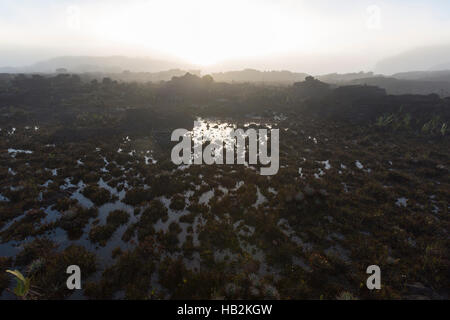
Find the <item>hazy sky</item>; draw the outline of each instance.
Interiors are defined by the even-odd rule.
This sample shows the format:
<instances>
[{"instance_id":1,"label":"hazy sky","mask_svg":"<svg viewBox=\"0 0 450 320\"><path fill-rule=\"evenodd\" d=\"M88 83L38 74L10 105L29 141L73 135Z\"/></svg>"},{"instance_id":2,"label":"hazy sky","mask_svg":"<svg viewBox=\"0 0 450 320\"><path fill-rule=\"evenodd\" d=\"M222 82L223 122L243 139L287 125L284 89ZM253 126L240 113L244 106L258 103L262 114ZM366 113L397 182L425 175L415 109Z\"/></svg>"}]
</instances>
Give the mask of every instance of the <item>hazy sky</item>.
<instances>
[{"instance_id":1,"label":"hazy sky","mask_svg":"<svg viewBox=\"0 0 450 320\"><path fill-rule=\"evenodd\" d=\"M249 66L264 69L280 68L314 73L337 71L349 71L370 70L378 60L420 46L446 44L450 43L450 0L395 0L390 1L342 0L220 0L130 0L126 1L112 0L54 0L0 0L0 66L29 64L41 59L62 55L118 55L170 57L196 64L212 70L230 67L239 67L243 60Z\"/></svg>"}]
</instances>

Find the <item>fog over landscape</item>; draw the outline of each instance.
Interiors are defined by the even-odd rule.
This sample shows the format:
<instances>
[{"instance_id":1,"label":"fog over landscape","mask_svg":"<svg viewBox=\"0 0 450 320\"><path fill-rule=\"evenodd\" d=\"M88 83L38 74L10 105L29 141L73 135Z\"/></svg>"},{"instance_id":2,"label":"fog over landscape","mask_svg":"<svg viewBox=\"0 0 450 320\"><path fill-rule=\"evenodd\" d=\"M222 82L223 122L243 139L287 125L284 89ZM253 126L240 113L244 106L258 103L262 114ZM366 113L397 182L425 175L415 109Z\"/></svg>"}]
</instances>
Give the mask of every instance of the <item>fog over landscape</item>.
<instances>
[{"instance_id":1,"label":"fog over landscape","mask_svg":"<svg viewBox=\"0 0 450 320\"><path fill-rule=\"evenodd\" d=\"M0 300L154 300L142 306L154 313L163 309L163 318L227 318L240 305L247 316L273 312L273 319L289 319L305 310L297 300L450 300L450 0L435 0L147 0L0 0ZM314 314L331 306L313 304ZM277 300L295 300L293 305ZM164 305L160 300L176 300Z\"/></svg>"},{"instance_id":2,"label":"fog over landscape","mask_svg":"<svg viewBox=\"0 0 450 320\"><path fill-rule=\"evenodd\" d=\"M343 73L365 71L387 74L420 70L440 70L450 68L450 5L445 1L341 1L333 3L322 0L316 1L271 0L257 1L213 1L199 0L139 1L77 1L18 1L5 0L0 5L0 67L17 67L27 71L38 72L52 72L36 62L60 56L88 56L99 57L122 56L133 58L132 71L156 72L181 67L192 69L200 69L205 73L251 68L261 70L286 70L316 75L336 72ZM79 71L90 71L80 60L79 65L67 64L60 67L72 67ZM150 65L143 60L156 61ZM126 67L117 64L118 69Z\"/></svg>"}]
</instances>

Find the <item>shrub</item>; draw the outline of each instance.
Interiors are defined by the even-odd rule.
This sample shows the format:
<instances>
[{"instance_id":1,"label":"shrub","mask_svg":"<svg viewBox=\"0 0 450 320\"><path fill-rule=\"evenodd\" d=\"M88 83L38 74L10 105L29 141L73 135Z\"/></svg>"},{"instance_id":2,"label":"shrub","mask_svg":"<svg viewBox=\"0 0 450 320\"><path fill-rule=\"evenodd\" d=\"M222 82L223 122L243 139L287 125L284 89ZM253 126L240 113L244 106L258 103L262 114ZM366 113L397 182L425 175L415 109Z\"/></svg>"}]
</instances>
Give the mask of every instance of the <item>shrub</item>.
<instances>
[{"instance_id":1,"label":"shrub","mask_svg":"<svg viewBox=\"0 0 450 320\"><path fill-rule=\"evenodd\" d=\"M111 201L111 195L109 191L103 188L95 186L88 186L83 189L82 194L86 197L90 199L95 205L100 206L106 203Z\"/></svg>"}]
</instances>

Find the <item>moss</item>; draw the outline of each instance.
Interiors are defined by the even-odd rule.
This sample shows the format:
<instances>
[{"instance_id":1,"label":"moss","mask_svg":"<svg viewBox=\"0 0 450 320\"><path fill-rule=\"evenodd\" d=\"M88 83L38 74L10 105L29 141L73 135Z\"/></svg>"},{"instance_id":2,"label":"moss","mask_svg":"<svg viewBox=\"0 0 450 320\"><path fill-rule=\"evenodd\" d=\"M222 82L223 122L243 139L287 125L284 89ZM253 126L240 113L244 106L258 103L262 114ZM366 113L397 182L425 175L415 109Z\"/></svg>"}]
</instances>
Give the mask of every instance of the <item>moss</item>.
<instances>
[{"instance_id":1,"label":"moss","mask_svg":"<svg viewBox=\"0 0 450 320\"><path fill-rule=\"evenodd\" d=\"M112 258L115 259L121 255L123 253L121 248L120 247L116 247L115 250L114 248L111 254Z\"/></svg>"},{"instance_id":2,"label":"moss","mask_svg":"<svg viewBox=\"0 0 450 320\"><path fill-rule=\"evenodd\" d=\"M91 218L96 218L98 215L98 210L95 208L86 209L78 207L70 210L63 212L62 217L58 220L57 225L66 231L70 240L74 240L79 239L83 235L85 227Z\"/></svg>"},{"instance_id":3,"label":"moss","mask_svg":"<svg viewBox=\"0 0 450 320\"><path fill-rule=\"evenodd\" d=\"M59 199L54 207L54 209L62 212L67 210L72 206L78 205L77 204L77 200L68 198L63 198L65 199Z\"/></svg>"},{"instance_id":4,"label":"moss","mask_svg":"<svg viewBox=\"0 0 450 320\"><path fill-rule=\"evenodd\" d=\"M216 220L208 219L207 223L201 229L199 233L199 240L206 246L210 245L216 248L224 249L228 248L233 251L239 248L239 242L232 225L228 222L219 222Z\"/></svg>"},{"instance_id":5,"label":"moss","mask_svg":"<svg viewBox=\"0 0 450 320\"><path fill-rule=\"evenodd\" d=\"M158 240L165 249L169 252L173 253L177 251L179 243L178 234L174 232L170 232L166 233L159 233L157 234L157 238Z\"/></svg>"},{"instance_id":6,"label":"moss","mask_svg":"<svg viewBox=\"0 0 450 320\"><path fill-rule=\"evenodd\" d=\"M137 227L137 235L139 240L145 239L148 235L152 235L154 232L153 225L160 219L167 218L167 208L158 200L152 200L150 203L148 208L144 210L140 218L139 223Z\"/></svg>"},{"instance_id":7,"label":"moss","mask_svg":"<svg viewBox=\"0 0 450 320\"><path fill-rule=\"evenodd\" d=\"M177 178L170 175L164 172L164 173L157 176L152 179L150 183L151 190L154 190L155 196L163 196L170 197L175 194L183 191L183 184L179 182Z\"/></svg>"},{"instance_id":8,"label":"moss","mask_svg":"<svg viewBox=\"0 0 450 320\"><path fill-rule=\"evenodd\" d=\"M111 237L114 233L117 228L116 226L107 224L108 225L99 225L92 227L89 233L89 238L92 242L97 243L98 243L102 246L105 246L107 242Z\"/></svg>"},{"instance_id":9,"label":"moss","mask_svg":"<svg viewBox=\"0 0 450 320\"><path fill-rule=\"evenodd\" d=\"M184 196L180 194L178 194L174 196L173 195L172 200L170 205L170 209L175 210L182 210L185 208L186 204Z\"/></svg>"},{"instance_id":10,"label":"moss","mask_svg":"<svg viewBox=\"0 0 450 320\"><path fill-rule=\"evenodd\" d=\"M50 240L46 238L42 238L40 239L36 239L31 242L24 245L22 250L16 255L15 259L15 263L20 266L28 265L30 263L36 258L45 256L48 252L52 252L57 248L57 244Z\"/></svg>"},{"instance_id":11,"label":"moss","mask_svg":"<svg viewBox=\"0 0 450 320\"><path fill-rule=\"evenodd\" d=\"M136 232L137 224L130 224L125 231L122 236L122 240L126 242L128 242L134 237Z\"/></svg>"},{"instance_id":12,"label":"moss","mask_svg":"<svg viewBox=\"0 0 450 320\"><path fill-rule=\"evenodd\" d=\"M33 209L25 213L24 217L20 219L15 222L8 228L0 233L3 241L18 240L22 240L31 235L38 233L40 220L46 216L46 213L41 210L37 210Z\"/></svg>"},{"instance_id":13,"label":"moss","mask_svg":"<svg viewBox=\"0 0 450 320\"><path fill-rule=\"evenodd\" d=\"M191 213L184 215L181 217L180 217L179 221L183 223L187 223L192 224L194 222L195 218L198 215L195 213Z\"/></svg>"},{"instance_id":14,"label":"moss","mask_svg":"<svg viewBox=\"0 0 450 320\"><path fill-rule=\"evenodd\" d=\"M376 181L368 181L370 182L366 183L362 189L357 192L361 192L361 194L366 194L375 199L377 202L384 201L388 198L389 194L387 190L383 186L382 184Z\"/></svg>"},{"instance_id":15,"label":"moss","mask_svg":"<svg viewBox=\"0 0 450 320\"><path fill-rule=\"evenodd\" d=\"M115 210L111 212L110 212L107 218L107 224L111 224L115 226L119 226L127 223L130 217L130 215L128 212L121 210Z\"/></svg>"},{"instance_id":16,"label":"moss","mask_svg":"<svg viewBox=\"0 0 450 320\"><path fill-rule=\"evenodd\" d=\"M160 283L172 292L173 292L179 287L184 285L184 281L186 277L189 272L185 268L184 264L181 259L172 260L167 257L162 263L159 270L160 278Z\"/></svg>"},{"instance_id":17,"label":"moss","mask_svg":"<svg viewBox=\"0 0 450 320\"><path fill-rule=\"evenodd\" d=\"M11 280L9 276L5 271L7 269L12 269L12 259L10 258L4 257L0 257L0 295L2 294L3 290L4 290L9 287L10 281Z\"/></svg>"},{"instance_id":18,"label":"moss","mask_svg":"<svg viewBox=\"0 0 450 320\"><path fill-rule=\"evenodd\" d=\"M137 248L131 251L125 251L118 257L118 261L112 266L104 270L102 274L102 278L98 283L88 282L85 287L85 292L88 297L99 299L111 299L116 291L124 290L126 298L133 299L144 299L149 295L150 289L150 282L154 267L153 256L153 244L147 245L144 242Z\"/></svg>"},{"instance_id":19,"label":"moss","mask_svg":"<svg viewBox=\"0 0 450 320\"><path fill-rule=\"evenodd\" d=\"M20 252L16 258L16 264L20 266L27 266L26 270L33 271L32 265L38 260L41 261L42 265L39 270L31 273L31 284L36 287L41 299L63 299L72 293L66 286L67 275L66 270L69 265L78 265L83 273L83 277L87 277L96 271L96 262L95 255L86 250L84 247L72 245L61 251L57 251L57 246L49 240L36 240L29 244Z\"/></svg>"},{"instance_id":20,"label":"moss","mask_svg":"<svg viewBox=\"0 0 450 320\"><path fill-rule=\"evenodd\" d=\"M83 189L82 194L86 197L90 199L95 205L100 206L106 203L111 201L111 193L107 190L103 188L96 186L89 185Z\"/></svg>"},{"instance_id":21,"label":"moss","mask_svg":"<svg viewBox=\"0 0 450 320\"><path fill-rule=\"evenodd\" d=\"M195 248L193 242L193 236L191 235L187 235L182 247L184 253L187 257L191 257L195 250Z\"/></svg>"},{"instance_id":22,"label":"moss","mask_svg":"<svg viewBox=\"0 0 450 320\"><path fill-rule=\"evenodd\" d=\"M130 216L128 212L121 210L117 210L110 212L106 220L106 225L97 225L92 227L89 233L89 238L93 243L98 243L102 246L105 246L107 242L111 237L117 229L120 226L127 223Z\"/></svg>"},{"instance_id":23,"label":"moss","mask_svg":"<svg viewBox=\"0 0 450 320\"><path fill-rule=\"evenodd\" d=\"M132 205L138 205L144 202L149 201L154 197L151 191L141 188L134 188L127 191L125 197L123 201L127 204Z\"/></svg>"},{"instance_id":24,"label":"moss","mask_svg":"<svg viewBox=\"0 0 450 320\"><path fill-rule=\"evenodd\" d=\"M280 170L276 176L260 176L258 171L239 165L225 166L205 165L179 170L170 162L170 151L163 137L159 146L149 137L143 138L142 148L122 139L127 126L113 126L116 134L58 143L52 148L42 146L42 141L61 139L60 124L42 125L43 135L21 134L0 141L1 149L6 150L11 145L36 151L32 154L0 157L0 194L11 198L9 202L0 201L0 228L10 221L12 225L1 232L3 242L15 239L23 249L6 267L17 267L42 284L45 298L67 297L61 289L62 279L55 265L63 251L54 247L55 243L43 239L32 241L37 236L59 237L51 232L58 228L66 230L69 240L90 237L93 242L105 245L121 225L128 223L122 236L129 250L113 249L112 258L99 278L82 284L88 298L151 298L196 299L224 298L243 299L332 299L349 297L349 293L362 299L401 299L411 295L407 284L419 282L432 291L430 298L448 295L448 242L446 238L449 229L448 206L449 191L448 165L448 140L427 134L426 138L413 137L430 118L426 116L417 123L413 111L410 119L403 114L395 124L397 131L381 130L372 126L344 123L309 114L301 108L312 107L306 100L301 105L283 100L282 106L272 97L266 97L275 110L281 106L288 118L278 123L283 135L280 141ZM96 185L100 178L119 191L125 191L125 201L134 207L133 223L129 223L130 216L124 212L112 213L106 217L98 217L97 209L82 209L72 195L79 187L60 188L68 177L74 186L81 182L89 184L82 192L97 205L118 200ZM367 278L365 268L370 264L382 265L385 284L379 292L369 292L362 284ZM171 221L166 232L155 230L155 224L167 222L169 217L166 205L154 197L171 199L170 209L179 213L178 222ZM49 207L60 212L59 220L47 222L41 212L20 217L30 210ZM195 112L206 116L216 111L229 116L229 109L214 104L206 108L195 108ZM348 251L352 261L350 265L327 250L338 245ZM151 146L160 159L157 164L146 165L141 157ZM79 137L87 132L81 126L90 124L84 114L76 123L76 133L66 135ZM243 113L253 89L246 85L246 95L236 92ZM262 207L254 208L257 187L268 200ZM213 190L214 194L207 205L198 203L202 193ZM398 207L394 203L399 196L409 199L406 207ZM112 118L119 121L126 115L113 107ZM272 110L264 112L265 106L257 110L258 115L273 118ZM185 242L180 246L181 225L187 232ZM332 168L326 170L318 161L329 160ZM150 285L156 278L163 287L160 291ZM317 180L314 176L320 167L326 173ZM153 95L157 84L143 90ZM239 127L248 120L236 115ZM58 168L57 176L42 168ZM357 159L365 166L362 170L354 166ZM227 258L219 260L217 252L228 254ZM311 270L296 264L300 258ZM281 227L280 219L286 220L289 227ZM83 234L92 221L90 235ZM105 165L108 160L108 173L100 171ZM274 96L286 93L278 87ZM83 165L74 165L75 159L82 159ZM136 126L136 136L145 134ZM54 180L47 186L42 186L47 180ZM124 152L117 153L118 143ZM132 157L126 153L137 150ZM10 167L18 174L8 173ZM96 119L95 126L104 124ZM268 270L263 276L259 270ZM192 192L187 200L185 194Z\"/></svg>"},{"instance_id":25,"label":"moss","mask_svg":"<svg viewBox=\"0 0 450 320\"><path fill-rule=\"evenodd\" d=\"M408 175L399 171L389 171L387 175L387 180L391 182L402 183L410 183L411 179L412 178Z\"/></svg>"}]
</instances>

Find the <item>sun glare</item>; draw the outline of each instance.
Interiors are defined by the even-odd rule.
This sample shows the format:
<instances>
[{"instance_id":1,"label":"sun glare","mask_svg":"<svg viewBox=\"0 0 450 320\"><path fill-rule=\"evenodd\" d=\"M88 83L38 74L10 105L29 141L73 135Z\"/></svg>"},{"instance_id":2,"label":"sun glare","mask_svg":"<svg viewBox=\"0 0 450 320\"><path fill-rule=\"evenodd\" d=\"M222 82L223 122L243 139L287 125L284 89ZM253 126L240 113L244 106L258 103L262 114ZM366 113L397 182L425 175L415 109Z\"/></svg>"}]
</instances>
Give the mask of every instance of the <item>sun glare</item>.
<instances>
[{"instance_id":1,"label":"sun glare","mask_svg":"<svg viewBox=\"0 0 450 320\"><path fill-rule=\"evenodd\" d=\"M196 1L171 1L154 4L143 3L132 6L124 6L118 9L98 13L97 18L91 29L98 37L110 39L119 45L131 45L140 47L145 50L157 50L180 58L191 63L203 66L211 65L226 59L261 56L292 49L301 40L302 44L310 46L311 35L302 33L304 21L299 19L292 19L278 11L278 7L274 4L256 5L256 2L240 2L232 0L225 2L200 0Z\"/></svg>"}]
</instances>

